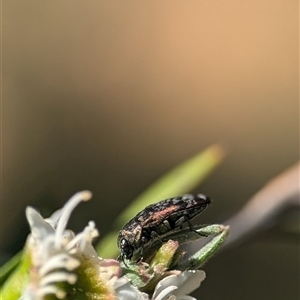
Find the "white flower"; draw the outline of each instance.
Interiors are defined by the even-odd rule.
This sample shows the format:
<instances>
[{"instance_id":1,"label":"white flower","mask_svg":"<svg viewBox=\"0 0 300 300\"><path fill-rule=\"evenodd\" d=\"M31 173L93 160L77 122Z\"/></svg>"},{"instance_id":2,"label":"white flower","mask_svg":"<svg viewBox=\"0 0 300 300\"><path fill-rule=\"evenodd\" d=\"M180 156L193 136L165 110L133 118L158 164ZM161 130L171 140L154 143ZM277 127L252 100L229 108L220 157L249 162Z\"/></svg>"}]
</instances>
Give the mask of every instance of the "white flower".
<instances>
[{"instance_id":1,"label":"white flower","mask_svg":"<svg viewBox=\"0 0 300 300\"><path fill-rule=\"evenodd\" d=\"M119 279L119 285L115 286L117 298L119 300L150 300L148 299L157 300L195 300L195 298L187 295L195 290L200 287L201 283L205 278L205 272L201 270L189 270L176 275L174 274L166 277L159 281L155 288L154 292L151 298L145 293L139 291L127 280L124 277L122 278L123 282Z\"/></svg>"},{"instance_id":2,"label":"white flower","mask_svg":"<svg viewBox=\"0 0 300 300\"><path fill-rule=\"evenodd\" d=\"M106 295L114 294L113 284L121 274L118 262L111 260L107 261L99 258L95 250L92 245L92 240L99 235L94 222L89 222L88 226L80 233L76 235L71 231L66 229L67 222L74 208L82 201L88 201L91 197L90 191L84 191L76 194L69 200L62 210L55 213L48 219L44 219L37 211L30 207L26 208L26 215L31 228L31 234L27 240L26 249L31 260L31 264L28 284L21 299L36 300L42 300L46 296L51 294L56 296L56 298L62 299L67 295L75 291L74 284L76 283L76 289L82 293L82 282L79 277L85 278L85 284L90 281L94 289L88 291L91 295L99 293ZM61 283L65 283L66 288L63 290Z\"/></svg>"},{"instance_id":3,"label":"white flower","mask_svg":"<svg viewBox=\"0 0 300 300\"><path fill-rule=\"evenodd\" d=\"M158 300L172 299L185 300L191 300L196 298L186 295L200 287L201 283L205 278L205 272L201 270L188 270L190 271L185 271L178 275L171 275L163 279L158 283L156 287L153 295L153 299Z\"/></svg>"}]
</instances>

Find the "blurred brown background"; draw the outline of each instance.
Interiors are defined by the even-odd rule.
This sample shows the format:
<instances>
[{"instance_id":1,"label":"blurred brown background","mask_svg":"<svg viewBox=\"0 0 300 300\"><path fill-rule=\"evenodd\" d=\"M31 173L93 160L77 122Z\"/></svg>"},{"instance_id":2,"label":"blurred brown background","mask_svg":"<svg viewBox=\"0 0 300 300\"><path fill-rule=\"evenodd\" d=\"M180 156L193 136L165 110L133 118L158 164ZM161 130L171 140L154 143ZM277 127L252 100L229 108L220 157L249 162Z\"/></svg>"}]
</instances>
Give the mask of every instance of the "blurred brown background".
<instances>
[{"instance_id":1,"label":"blurred brown background","mask_svg":"<svg viewBox=\"0 0 300 300\"><path fill-rule=\"evenodd\" d=\"M175 165L215 142L223 142L230 154L224 164L198 190L215 198L214 204L200 219L205 223L220 222L234 213L260 188L270 179L299 159L299 2L295 0L213 1L94 1L30 1L4 0L2 6L3 36L2 161L1 255L4 260L21 248L28 231L23 209L28 205L38 207L45 216L61 206L72 194L82 189L90 189L94 195L92 202L79 206L72 217L70 227L78 231L92 218L102 234L108 232L111 221L136 196L154 180ZM280 240L271 240L266 237L258 239L217 256L204 267L208 277L196 295L200 299L299 299L299 245Z\"/></svg>"}]
</instances>

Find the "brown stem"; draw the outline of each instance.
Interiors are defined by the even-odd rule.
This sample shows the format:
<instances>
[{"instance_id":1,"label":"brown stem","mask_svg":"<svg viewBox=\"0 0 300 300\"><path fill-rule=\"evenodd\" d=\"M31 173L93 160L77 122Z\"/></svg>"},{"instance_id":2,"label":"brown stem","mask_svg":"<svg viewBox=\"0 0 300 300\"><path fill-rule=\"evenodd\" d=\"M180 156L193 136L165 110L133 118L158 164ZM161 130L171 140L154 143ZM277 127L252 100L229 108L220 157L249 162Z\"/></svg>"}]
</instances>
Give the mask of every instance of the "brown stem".
<instances>
[{"instance_id":1,"label":"brown stem","mask_svg":"<svg viewBox=\"0 0 300 300\"><path fill-rule=\"evenodd\" d=\"M300 164L298 163L270 181L269 183L254 195L242 209L235 215L223 224L230 225L231 230L225 245L231 244L240 240L243 238L253 234L259 230L262 230L270 226L276 222L281 214L292 208L300 208L299 195L299 170Z\"/></svg>"}]
</instances>

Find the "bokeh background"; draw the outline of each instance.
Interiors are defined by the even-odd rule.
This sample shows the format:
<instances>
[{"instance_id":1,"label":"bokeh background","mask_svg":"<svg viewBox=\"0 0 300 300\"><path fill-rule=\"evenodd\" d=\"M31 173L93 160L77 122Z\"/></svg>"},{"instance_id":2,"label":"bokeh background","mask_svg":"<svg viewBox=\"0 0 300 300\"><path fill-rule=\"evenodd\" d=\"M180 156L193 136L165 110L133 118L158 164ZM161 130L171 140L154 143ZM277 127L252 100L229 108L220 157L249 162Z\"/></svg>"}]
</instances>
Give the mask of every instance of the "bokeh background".
<instances>
[{"instance_id":1,"label":"bokeh background","mask_svg":"<svg viewBox=\"0 0 300 300\"><path fill-rule=\"evenodd\" d=\"M21 249L29 230L23 211L28 204L37 207L46 216L59 207L74 193L83 189L90 189L94 195L93 201L78 207L71 219L70 227L80 231L90 219L94 219L102 235L107 233L114 218L141 192L153 181L172 167L210 145L219 142L225 145L229 154L222 166L201 186L195 190L209 195L215 199L214 204L198 222L211 223L221 222L233 214L259 189L270 179L297 161L299 156L299 0L212 1L125 1L75 0L51 1L29 0L25 1L3 0L2 5L2 89L2 164L1 255L3 261ZM299 243L270 239L265 236L220 254L206 265L207 279L195 295L200 299L299 299Z\"/></svg>"}]
</instances>

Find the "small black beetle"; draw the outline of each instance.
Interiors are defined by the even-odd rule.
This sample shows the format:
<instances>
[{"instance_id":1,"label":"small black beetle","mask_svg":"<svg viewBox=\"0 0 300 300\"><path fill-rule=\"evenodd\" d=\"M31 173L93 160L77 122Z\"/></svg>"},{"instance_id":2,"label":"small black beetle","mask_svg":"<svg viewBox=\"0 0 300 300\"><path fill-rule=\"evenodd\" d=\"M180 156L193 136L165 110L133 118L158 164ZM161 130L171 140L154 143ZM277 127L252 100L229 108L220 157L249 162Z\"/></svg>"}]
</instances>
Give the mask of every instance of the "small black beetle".
<instances>
[{"instance_id":1,"label":"small black beetle","mask_svg":"<svg viewBox=\"0 0 300 300\"><path fill-rule=\"evenodd\" d=\"M118 240L118 247L121 253L120 257L124 262L124 258L129 259L133 257L135 251L139 251L142 253L144 245L156 237L159 237L179 227L184 223L187 222L192 230L192 225L189 221L206 209L211 202L210 198L202 194L194 195L187 194L179 197L170 198L148 206L127 223L123 227L119 233Z\"/></svg>"}]
</instances>

